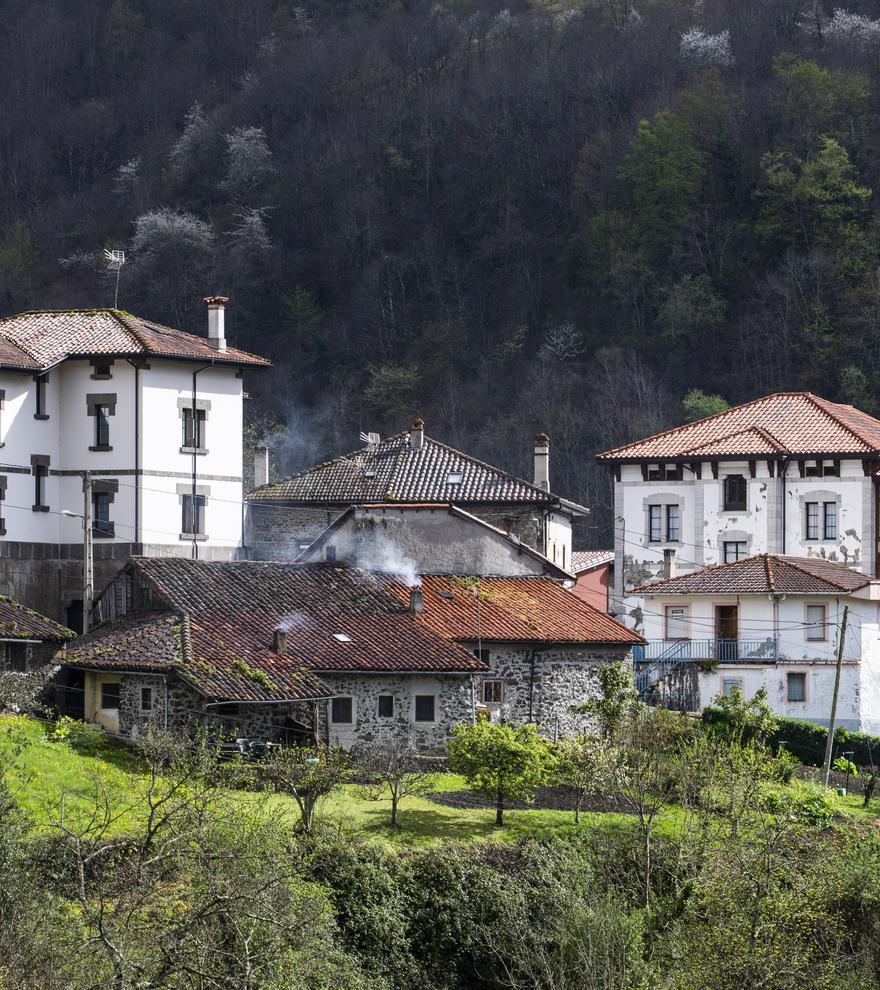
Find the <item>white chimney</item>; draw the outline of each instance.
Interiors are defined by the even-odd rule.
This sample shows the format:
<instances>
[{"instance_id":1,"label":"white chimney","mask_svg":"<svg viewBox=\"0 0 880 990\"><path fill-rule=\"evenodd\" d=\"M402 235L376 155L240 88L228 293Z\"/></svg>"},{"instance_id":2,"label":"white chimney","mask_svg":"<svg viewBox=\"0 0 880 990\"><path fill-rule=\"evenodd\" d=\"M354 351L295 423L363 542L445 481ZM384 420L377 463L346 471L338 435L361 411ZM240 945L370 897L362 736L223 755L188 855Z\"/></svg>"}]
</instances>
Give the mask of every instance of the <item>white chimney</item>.
<instances>
[{"instance_id":1,"label":"white chimney","mask_svg":"<svg viewBox=\"0 0 880 990\"><path fill-rule=\"evenodd\" d=\"M676 571L675 548L664 548L663 553L663 578L667 580L676 577Z\"/></svg>"},{"instance_id":2,"label":"white chimney","mask_svg":"<svg viewBox=\"0 0 880 990\"><path fill-rule=\"evenodd\" d=\"M269 480L269 449L264 445L256 445L254 452L254 485L258 488L268 484Z\"/></svg>"},{"instance_id":3,"label":"white chimney","mask_svg":"<svg viewBox=\"0 0 880 990\"><path fill-rule=\"evenodd\" d=\"M421 418L417 418L411 425L410 438L410 443L411 449L417 451L423 449L424 443L424 434L425 426L424 422Z\"/></svg>"},{"instance_id":4,"label":"white chimney","mask_svg":"<svg viewBox=\"0 0 880 990\"><path fill-rule=\"evenodd\" d=\"M229 301L227 297L219 296L207 296L204 300L208 307L208 342L211 347L221 352L226 350L225 325L225 307Z\"/></svg>"},{"instance_id":5,"label":"white chimney","mask_svg":"<svg viewBox=\"0 0 880 990\"><path fill-rule=\"evenodd\" d=\"M550 491L549 476L549 455L550 441L548 436L542 432L535 437L534 446L534 486L545 491Z\"/></svg>"}]
</instances>

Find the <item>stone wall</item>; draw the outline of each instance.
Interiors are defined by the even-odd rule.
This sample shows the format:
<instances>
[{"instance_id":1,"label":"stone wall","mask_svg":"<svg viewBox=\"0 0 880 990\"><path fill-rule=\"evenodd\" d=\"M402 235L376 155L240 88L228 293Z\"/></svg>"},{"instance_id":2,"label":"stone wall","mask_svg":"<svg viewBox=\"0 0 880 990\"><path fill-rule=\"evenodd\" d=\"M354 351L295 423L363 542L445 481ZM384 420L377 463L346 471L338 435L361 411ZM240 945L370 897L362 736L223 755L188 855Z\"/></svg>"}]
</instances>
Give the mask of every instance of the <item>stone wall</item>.
<instances>
[{"instance_id":1,"label":"stone wall","mask_svg":"<svg viewBox=\"0 0 880 990\"><path fill-rule=\"evenodd\" d=\"M463 505L462 508L493 526L513 535L530 547L544 553L544 511L534 506L481 506Z\"/></svg>"},{"instance_id":2,"label":"stone wall","mask_svg":"<svg viewBox=\"0 0 880 990\"><path fill-rule=\"evenodd\" d=\"M352 697L352 724L329 723L329 741L347 748L398 739L409 739L421 751L429 753L443 753L456 724L473 722L472 678L468 675L391 674L345 673L320 673L322 681L327 684L337 697ZM433 694L435 698L435 722L416 722L414 716L414 697L423 694ZM394 701L392 717L379 717L379 695L391 695Z\"/></svg>"},{"instance_id":3,"label":"stone wall","mask_svg":"<svg viewBox=\"0 0 880 990\"><path fill-rule=\"evenodd\" d=\"M294 560L305 547L310 545L348 506L308 507L284 506L255 503L246 503L245 552L248 560Z\"/></svg>"},{"instance_id":4,"label":"stone wall","mask_svg":"<svg viewBox=\"0 0 880 990\"><path fill-rule=\"evenodd\" d=\"M501 680L503 684L503 701L489 706L494 718L525 723L532 722L549 738L556 739L592 729L590 717L572 713L571 708L599 695L599 686L596 674L599 667L609 662L623 661L631 666L631 649L621 646L559 646L546 650L538 650L534 655L534 674L532 668L532 649L525 645L492 644L488 649L491 671L483 680Z\"/></svg>"}]
</instances>

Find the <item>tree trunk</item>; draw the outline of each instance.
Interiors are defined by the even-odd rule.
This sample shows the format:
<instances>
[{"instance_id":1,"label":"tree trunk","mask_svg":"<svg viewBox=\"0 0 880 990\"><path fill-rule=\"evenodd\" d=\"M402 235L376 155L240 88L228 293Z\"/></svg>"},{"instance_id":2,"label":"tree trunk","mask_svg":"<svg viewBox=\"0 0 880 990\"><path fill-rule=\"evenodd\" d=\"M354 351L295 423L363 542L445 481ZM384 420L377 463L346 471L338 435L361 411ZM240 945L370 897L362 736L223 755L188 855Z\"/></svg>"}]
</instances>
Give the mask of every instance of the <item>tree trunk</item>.
<instances>
[{"instance_id":1,"label":"tree trunk","mask_svg":"<svg viewBox=\"0 0 880 990\"><path fill-rule=\"evenodd\" d=\"M645 907L650 907L651 877L651 837L649 828L645 828L644 835L645 868L644 883L644 891Z\"/></svg>"},{"instance_id":2,"label":"tree trunk","mask_svg":"<svg viewBox=\"0 0 880 990\"><path fill-rule=\"evenodd\" d=\"M397 827L398 796L392 792L391 803L391 823L392 827Z\"/></svg>"},{"instance_id":3,"label":"tree trunk","mask_svg":"<svg viewBox=\"0 0 880 990\"><path fill-rule=\"evenodd\" d=\"M504 796L500 787L497 793L496 812L495 824L497 828L504 825Z\"/></svg>"},{"instance_id":4,"label":"tree trunk","mask_svg":"<svg viewBox=\"0 0 880 990\"><path fill-rule=\"evenodd\" d=\"M579 799L576 799L575 804L575 823L578 824L580 823L580 817L581 803Z\"/></svg>"}]
</instances>

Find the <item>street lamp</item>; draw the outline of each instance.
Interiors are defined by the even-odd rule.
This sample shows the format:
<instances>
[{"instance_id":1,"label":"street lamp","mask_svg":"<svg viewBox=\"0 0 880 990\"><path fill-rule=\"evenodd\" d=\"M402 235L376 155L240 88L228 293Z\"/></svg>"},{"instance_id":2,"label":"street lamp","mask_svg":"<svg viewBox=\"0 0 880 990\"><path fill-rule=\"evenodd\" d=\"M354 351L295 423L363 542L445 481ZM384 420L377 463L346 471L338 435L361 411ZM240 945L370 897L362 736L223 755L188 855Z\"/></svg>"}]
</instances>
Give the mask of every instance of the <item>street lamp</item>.
<instances>
[{"instance_id":1,"label":"street lamp","mask_svg":"<svg viewBox=\"0 0 880 990\"><path fill-rule=\"evenodd\" d=\"M90 472L86 471L83 475L84 508L82 513L77 513L67 509L61 510L61 515L68 518L77 518L82 520L83 532L83 614L82 618L83 634L87 633L89 628L94 590L94 567L92 533L91 504L91 496L92 484Z\"/></svg>"}]
</instances>

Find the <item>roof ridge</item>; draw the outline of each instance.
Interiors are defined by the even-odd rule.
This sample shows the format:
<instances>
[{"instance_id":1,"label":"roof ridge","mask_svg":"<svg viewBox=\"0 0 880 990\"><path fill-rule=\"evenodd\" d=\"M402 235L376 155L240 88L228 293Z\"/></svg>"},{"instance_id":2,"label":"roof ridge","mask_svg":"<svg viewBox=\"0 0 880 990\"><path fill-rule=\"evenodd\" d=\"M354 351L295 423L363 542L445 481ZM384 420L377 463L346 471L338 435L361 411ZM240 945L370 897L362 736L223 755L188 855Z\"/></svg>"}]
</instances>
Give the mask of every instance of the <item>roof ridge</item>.
<instances>
[{"instance_id":1,"label":"roof ridge","mask_svg":"<svg viewBox=\"0 0 880 990\"><path fill-rule=\"evenodd\" d=\"M775 574L773 567L773 558L769 553L763 555L768 585L772 592L775 592L776 588Z\"/></svg>"},{"instance_id":2,"label":"roof ridge","mask_svg":"<svg viewBox=\"0 0 880 990\"><path fill-rule=\"evenodd\" d=\"M780 443L766 429L755 424L753 424L724 435L705 440L698 444L690 448L686 448L680 456L686 456L703 448L714 444L718 444L749 433L756 432L764 439L783 452L785 447Z\"/></svg>"},{"instance_id":3,"label":"roof ridge","mask_svg":"<svg viewBox=\"0 0 880 990\"><path fill-rule=\"evenodd\" d=\"M863 443L870 448L876 449L876 444L862 433L860 429L841 419L836 413L836 409L848 409L859 416L863 416L872 420L880 426L880 420L850 404L834 402L807 392L809 398L817 408L841 427L857 437Z\"/></svg>"},{"instance_id":4,"label":"roof ridge","mask_svg":"<svg viewBox=\"0 0 880 990\"><path fill-rule=\"evenodd\" d=\"M804 567L801 562L802 558L783 556L780 555L779 559L801 573L806 575L826 582L843 591L849 591L846 585L830 577L823 575L819 576ZM821 558L816 558L816 562L830 566L832 568L846 566ZM870 576L864 574L865 580L864 584L870 583ZM846 567L847 571L854 574L859 573Z\"/></svg>"}]
</instances>

